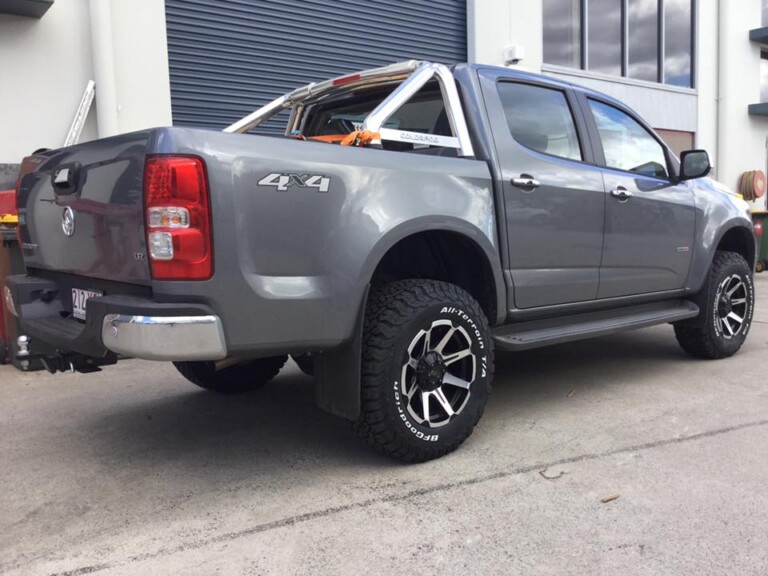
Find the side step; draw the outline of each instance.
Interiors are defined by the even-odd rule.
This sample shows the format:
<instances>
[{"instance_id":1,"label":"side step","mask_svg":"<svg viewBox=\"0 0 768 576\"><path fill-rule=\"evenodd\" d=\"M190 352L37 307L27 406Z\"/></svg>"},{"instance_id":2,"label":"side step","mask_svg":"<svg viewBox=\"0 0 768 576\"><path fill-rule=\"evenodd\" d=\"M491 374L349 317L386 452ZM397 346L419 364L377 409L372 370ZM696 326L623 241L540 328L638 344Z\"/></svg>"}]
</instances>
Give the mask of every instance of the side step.
<instances>
[{"instance_id":1,"label":"side step","mask_svg":"<svg viewBox=\"0 0 768 576\"><path fill-rule=\"evenodd\" d=\"M622 308L605 311L577 314L569 316L522 322L502 326L494 329L492 334L496 348L501 350L518 351L589 338L603 336L640 328L692 318L698 316L699 310L697 305L687 300L670 301Z\"/></svg>"}]
</instances>

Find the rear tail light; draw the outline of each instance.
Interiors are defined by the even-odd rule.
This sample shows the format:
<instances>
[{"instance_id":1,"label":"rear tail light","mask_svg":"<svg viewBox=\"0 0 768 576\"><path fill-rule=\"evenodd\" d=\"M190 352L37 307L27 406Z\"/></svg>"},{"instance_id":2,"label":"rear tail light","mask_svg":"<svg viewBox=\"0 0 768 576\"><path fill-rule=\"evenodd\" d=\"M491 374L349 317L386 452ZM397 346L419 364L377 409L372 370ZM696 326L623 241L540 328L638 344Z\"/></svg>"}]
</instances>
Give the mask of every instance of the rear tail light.
<instances>
[{"instance_id":1,"label":"rear tail light","mask_svg":"<svg viewBox=\"0 0 768 576\"><path fill-rule=\"evenodd\" d=\"M201 158L184 156L153 156L147 158L145 169L144 192L147 232L147 244L152 277L157 280L206 280L213 276L212 228L210 210L210 201L204 163Z\"/></svg>"},{"instance_id":2,"label":"rear tail light","mask_svg":"<svg viewBox=\"0 0 768 576\"><path fill-rule=\"evenodd\" d=\"M149 227L154 228L189 228L189 209L178 207L155 207L147 209L147 222Z\"/></svg>"}]
</instances>

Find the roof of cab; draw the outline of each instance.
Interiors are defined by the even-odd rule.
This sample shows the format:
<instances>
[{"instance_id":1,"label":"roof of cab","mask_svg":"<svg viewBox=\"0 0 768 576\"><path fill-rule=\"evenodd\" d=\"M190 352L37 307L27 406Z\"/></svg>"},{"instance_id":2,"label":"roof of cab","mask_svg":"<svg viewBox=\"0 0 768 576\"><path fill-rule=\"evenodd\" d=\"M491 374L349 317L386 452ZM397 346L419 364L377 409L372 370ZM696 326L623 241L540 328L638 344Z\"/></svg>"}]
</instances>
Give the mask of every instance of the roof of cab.
<instances>
[{"instance_id":1,"label":"roof of cab","mask_svg":"<svg viewBox=\"0 0 768 576\"><path fill-rule=\"evenodd\" d=\"M482 64L458 64L455 68L465 68L474 71L478 71L487 70L495 72L508 78L532 81L563 89L570 89L582 92L588 95L596 96L603 100L613 103L623 108L629 108L627 104L609 95L587 87L553 77L526 71L498 66Z\"/></svg>"}]
</instances>

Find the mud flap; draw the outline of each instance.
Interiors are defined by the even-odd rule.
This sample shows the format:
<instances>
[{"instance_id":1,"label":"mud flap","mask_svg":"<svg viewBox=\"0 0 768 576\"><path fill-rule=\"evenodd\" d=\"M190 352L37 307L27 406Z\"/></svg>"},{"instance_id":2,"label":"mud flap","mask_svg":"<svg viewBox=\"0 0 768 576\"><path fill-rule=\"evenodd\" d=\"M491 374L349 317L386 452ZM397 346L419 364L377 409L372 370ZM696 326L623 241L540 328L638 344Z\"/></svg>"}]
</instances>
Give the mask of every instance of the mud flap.
<instances>
[{"instance_id":1,"label":"mud flap","mask_svg":"<svg viewBox=\"0 0 768 576\"><path fill-rule=\"evenodd\" d=\"M315 393L317 405L323 410L349 420L355 420L359 417L361 406L360 389L362 342L363 328L370 284L365 290L352 337L349 341L332 350L320 353L314 357L315 367Z\"/></svg>"},{"instance_id":2,"label":"mud flap","mask_svg":"<svg viewBox=\"0 0 768 576\"><path fill-rule=\"evenodd\" d=\"M696 317L674 323L674 325L695 328L701 328L706 325L707 316L706 312L710 296L711 288L708 281L705 282L700 291L688 299L694 303L699 307L700 313Z\"/></svg>"}]
</instances>

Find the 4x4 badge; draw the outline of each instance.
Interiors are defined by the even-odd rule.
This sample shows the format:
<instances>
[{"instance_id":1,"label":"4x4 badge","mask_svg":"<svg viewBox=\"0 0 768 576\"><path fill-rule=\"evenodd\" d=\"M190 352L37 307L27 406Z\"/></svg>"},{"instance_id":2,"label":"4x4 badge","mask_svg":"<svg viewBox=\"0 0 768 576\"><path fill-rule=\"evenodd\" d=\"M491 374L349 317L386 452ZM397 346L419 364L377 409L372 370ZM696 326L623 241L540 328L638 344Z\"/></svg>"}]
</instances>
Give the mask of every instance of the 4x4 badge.
<instances>
[{"instance_id":1,"label":"4x4 badge","mask_svg":"<svg viewBox=\"0 0 768 576\"><path fill-rule=\"evenodd\" d=\"M314 188L319 192L328 192L330 185L330 178L322 175L315 175L307 174L303 175L295 174L289 174L271 173L261 179L258 183L261 186L271 186L276 187L278 191L284 191L293 186L301 188Z\"/></svg>"},{"instance_id":2,"label":"4x4 badge","mask_svg":"<svg viewBox=\"0 0 768 576\"><path fill-rule=\"evenodd\" d=\"M66 207L63 212L62 219L62 229L65 235L69 237L73 236L75 231L75 214L71 207Z\"/></svg>"}]
</instances>

